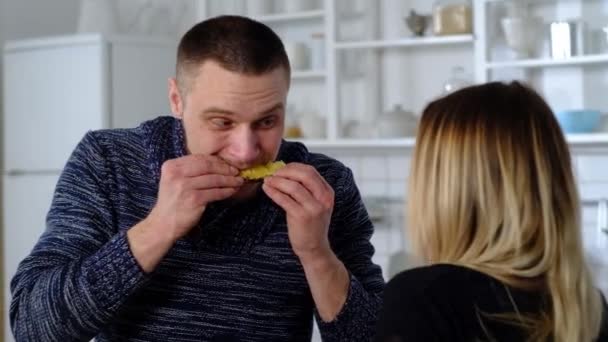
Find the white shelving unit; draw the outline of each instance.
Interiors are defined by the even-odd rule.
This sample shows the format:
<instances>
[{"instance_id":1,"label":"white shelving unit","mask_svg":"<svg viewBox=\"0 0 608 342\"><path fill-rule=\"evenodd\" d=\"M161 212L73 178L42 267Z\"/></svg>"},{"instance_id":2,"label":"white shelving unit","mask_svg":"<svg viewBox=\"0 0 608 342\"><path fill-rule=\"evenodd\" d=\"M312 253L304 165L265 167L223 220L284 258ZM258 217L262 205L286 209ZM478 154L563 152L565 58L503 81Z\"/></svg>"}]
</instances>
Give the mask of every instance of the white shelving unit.
<instances>
[{"instance_id":1,"label":"white shelving unit","mask_svg":"<svg viewBox=\"0 0 608 342\"><path fill-rule=\"evenodd\" d=\"M550 43L548 35L548 26L550 22L577 19L585 20L587 37L608 23L608 7L605 0L546 0L524 1L490 0L474 0L475 28L477 33L476 52L476 81L480 83L496 80L522 80L531 85L543 95L553 110L576 109L597 109L604 113L608 112L608 98L604 95L608 86L608 36L602 47L601 41L595 42L586 39L584 53L561 59L552 58L550 54ZM525 6L525 13L542 18L545 34L538 37L536 50L527 58L519 59L508 49L499 21L507 14L507 7L514 4ZM597 133L579 134L567 134L568 143L574 148L591 148L608 146L608 121Z\"/></svg>"},{"instance_id":2,"label":"white shelving unit","mask_svg":"<svg viewBox=\"0 0 608 342\"><path fill-rule=\"evenodd\" d=\"M415 138L409 137L411 138L381 139L347 139L347 138L332 140L290 139L292 141L299 141L305 143L308 147L317 148L344 148L359 149L374 148L372 149L381 148L412 148L415 143Z\"/></svg>"},{"instance_id":3,"label":"white shelving unit","mask_svg":"<svg viewBox=\"0 0 608 342\"><path fill-rule=\"evenodd\" d=\"M414 143L413 137L390 137L383 132L372 132L366 136L360 133L366 129L373 131L375 123L386 119L381 115L398 105L418 115L429 101L441 95L443 85L450 76L450 70L459 65L473 75L474 34L443 36L434 36L429 26L422 37L415 37L406 26L404 19L413 8L418 13L429 15L432 10L432 1L406 0L356 1L337 0L329 1L333 23L331 31L335 66L331 67L336 98L329 113L334 113L329 121L330 136L325 146L333 148L410 148ZM359 131L352 132L345 129L354 122Z\"/></svg>"},{"instance_id":4,"label":"white shelving unit","mask_svg":"<svg viewBox=\"0 0 608 342\"><path fill-rule=\"evenodd\" d=\"M559 59L543 58L519 60L515 61L491 62L486 63L485 67L488 69L515 68L542 68L549 67L572 66L581 66L595 64L608 64L608 54L599 54L597 55L577 56L566 59Z\"/></svg>"},{"instance_id":5,"label":"white shelving unit","mask_svg":"<svg viewBox=\"0 0 608 342\"><path fill-rule=\"evenodd\" d=\"M589 133L587 134L568 134L567 139L571 145L579 146L592 145L601 145L608 144L608 133Z\"/></svg>"},{"instance_id":6,"label":"white shelving unit","mask_svg":"<svg viewBox=\"0 0 608 342\"><path fill-rule=\"evenodd\" d=\"M455 36L435 37L409 38L384 40L375 40L355 42L341 42L335 43L335 48L339 50L356 49L396 48L401 47L421 47L431 45L441 45L462 44L473 43L474 39L473 35L453 35Z\"/></svg>"},{"instance_id":7,"label":"white shelving unit","mask_svg":"<svg viewBox=\"0 0 608 342\"><path fill-rule=\"evenodd\" d=\"M310 70L308 71L296 71L292 72L291 78L295 80L306 79L321 79L325 78L327 75L326 71L320 70Z\"/></svg>"},{"instance_id":8,"label":"white shelving unit","mask_svg":"<svg viewBox=\"0 0 608 342\"><path fill-rule=\"evenodd\" d=\"M269 25L287 42L309 40L311 32L323 32L325 37L325 66L321 69L292 71L292 87L288 102L304 115L317 113L325 118L326 128L325 139L300 139L312 148L350 149L411 148L415 142L412 137L382 139L374 136L358 137L346 134L345 127L355 122L365 129L373 130L373 126L383 113L398 104L418 115L427 102L441 95L442 84L450 77L450 69L462 65L476 84L496 80L518 79L530 83L544 95L554 110L563 109L565 97L574 96L572 104L579 107L592 106L608 113L608 97L602 95L600 89L607 89L605 83L608 78L608 44L607 50L560 60L541 55L525 59L509 59L500 25L500 11L495 10L509 3L527 3L531 13L541 14L545 20L566 19L577 14L584 16L592 11L594 20L601 18L608 24L608 6L593 5L605 0L472 0L474 24L474 34L446 36L434 36L427 31L423 37L412 37L403 20L411 8L422 14L431 14L433 1L423 0L318 0L316 7L297 12L286 13L281 9L252 17ZM608 146L608 128L606 133L567 135L569 143L576 148ZM207 3L220 0L206 0L198 9L199 19L225 13L211 13ZM560 96L556 84L570 87L563 91L569 96ZM507 58L495 58L496 51L506 53ZM282 0L274 0L274 5L283 4ZM595 76L599 69L601 76Z\"/></svg>"},{"instance_id":9,"label":"white shelving unit","mask_svg":"<svg viewBox=\"0 0 608 342\"><path fill-rule=\"evenodd\" d=\"M325 12L324 10L314 10L310 11L304 11L296 13L284 13L268 15L257 16L253 18L257 20L268 24L280 22L289 22L305 20L316 19L323 19Z\"/></svg>"},{"instance_id":10,"label":"white shelving unit","mask_svg":"<svg viewBox=\"0 0 608 342\"><path fill-rule=\"evenodd\" d=\"M410 149L414 147L415 143L415 138L408 138L386 139L339 139L334 141L314 139L288 139L291 141L299 141L304 143L308 146L314 148L326 148L335 149L339 148L362 149L371 148L369 149L385 148ZM608 133L589 133L587 134L567 134L566 137L572 147L600 147L608 145Z\"/></svg>"}]
</instances>

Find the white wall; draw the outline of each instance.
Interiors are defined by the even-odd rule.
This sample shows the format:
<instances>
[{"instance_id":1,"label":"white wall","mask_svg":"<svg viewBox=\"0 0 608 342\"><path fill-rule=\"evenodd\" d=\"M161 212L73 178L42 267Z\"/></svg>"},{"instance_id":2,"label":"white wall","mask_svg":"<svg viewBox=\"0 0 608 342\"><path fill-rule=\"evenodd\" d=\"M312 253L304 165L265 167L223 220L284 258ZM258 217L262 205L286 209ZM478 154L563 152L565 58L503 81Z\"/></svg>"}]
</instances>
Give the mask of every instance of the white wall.
<instances>
[{"instance_id":1,"label":"white wall","mask_svg":"<svg viewBox=\"0 0 608 342\"><path fill-rule=\"evenodd\" d=\"M0 0L2 12L0 11L0 26L5 39L18 39L49 35L64 34L74 32L76 28L77 16L79 9L79 0L55 0L51 1L39 0Z\"/></svg>"},{"instance_id":2,"label":"white wall","mask_svg":"<svg viewBox=\"0 0 608 342\"><path fill-rule=\"evenodd\" d=\"M0 0L0 46L4 46L4 41L51 35L69 34L75 31L79 6L79 0ZM8 286L9 279L4 279L2 256L4 252L0 250L0 293L4 292L4 286ZM3 312L3 296L0 296L0 337L4 335L4 319L8 319L8 314ZM3 109L2 88L2 82L0 82L0 118L4 117ZM0 57L0 80L2 79L3 71L2 59ZM0 122L0 134L2 131L3 118ZM0 135L0 151L2 151L2 139ZM0 242L2 238L2 227L0 227ZM2 159L0 156L0 170L2 170Z\"/></svg>"}]
</instances>

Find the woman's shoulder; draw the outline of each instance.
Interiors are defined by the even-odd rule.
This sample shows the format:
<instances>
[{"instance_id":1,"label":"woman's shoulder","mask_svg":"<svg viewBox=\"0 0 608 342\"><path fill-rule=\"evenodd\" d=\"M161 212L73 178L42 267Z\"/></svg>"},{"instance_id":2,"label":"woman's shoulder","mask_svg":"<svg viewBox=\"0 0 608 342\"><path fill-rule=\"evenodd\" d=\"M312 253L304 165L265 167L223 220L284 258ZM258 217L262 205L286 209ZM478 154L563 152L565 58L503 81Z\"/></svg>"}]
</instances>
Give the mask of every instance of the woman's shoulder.
<instances>
[{"instance_id":1,"label":"woman's shoulder","mask_svg":"<svg viewBox=\"0 0 608 342\"><path fill-rule=\"evenodd\" d=\"M432 305L435 317L440 312L458 313L462 317L450 317L457 320L473 315L476 309L484 308L493 311L498 309L497 297L500 297L500 291L503 287L502 283L485 274L466 267L449 264L436 264L407 270L398 274L389 281L384 292L384 301L395 303L405 307L425 307Z\"/></svg>"},{"instance_id":2,"label":"woman's shoulder","mask_svg":"<svg viewBox=\"0 0 608 342\"><path fill-rule=\"evenodd\" d=\"M455 265L438 264L403 271L389 281L384 292L384 303L380 319L376 341L390 341L397 337L407 340L468 340L477 335L477 322L474 305L475 288L483 288L482 284L487 276L467 268Z\"/></svg>"},{"instance_id":3,"label":"woman's shoulder","mask_svg":"<svg viewBox=\"0 0 608 342\"><path fill-rule=\"evenodd\" d=\"M450 289L454 289L460 285L463 285L469 288L476 282L484 282L491 281L493 278L475 270L462 266L451 264L435 264L406 270L398 274L388 282L387 288L398 288L402 291L408 288L411 292L419 294L435 290Z\"/></svg>"},{"instance_id":4,"label":"woman's shoulder","mask_svg":"<svg viewBox=\"0 0 608 342\"><path fill-rule=\"evenodd\" d=\"M488 336L483 327L485 326L498 336L500 341L521 340L522 331L511 326L504 326L491 323L485 324L484 314L505 313L514 312L513 301L522 306L522 311L537 310L540 296L536 293L525 293L511 288L491 276L467 267L449 264L437 264L404 271L392 278L387 284L384 294L384 304L379 325L378 341L389 341L391 336L399 336L406 337L410 340L446 340L463 341Z\"/></svg>"},{"instance_id":5,"label":"woman's shoulder","mask_svg":"<svg viewBox=\"0 0 608 342\"><path fill-rule=\"evenodd\" d=\"M465 266L450 264L436 264L428 266L411 269L400 273L388 282L385 291L385 297L397 297L405 302L409 298L418 300L422 298L429 299L435 302L448 302L450 307L459 306L469 309L474 306L479 309L490 312L501 312L513 310L514 300L519 310L527 312L537 312L543 304L543 295L536 291L529 291L512 287L489 275Z\"/></svg>"}]
</instances>

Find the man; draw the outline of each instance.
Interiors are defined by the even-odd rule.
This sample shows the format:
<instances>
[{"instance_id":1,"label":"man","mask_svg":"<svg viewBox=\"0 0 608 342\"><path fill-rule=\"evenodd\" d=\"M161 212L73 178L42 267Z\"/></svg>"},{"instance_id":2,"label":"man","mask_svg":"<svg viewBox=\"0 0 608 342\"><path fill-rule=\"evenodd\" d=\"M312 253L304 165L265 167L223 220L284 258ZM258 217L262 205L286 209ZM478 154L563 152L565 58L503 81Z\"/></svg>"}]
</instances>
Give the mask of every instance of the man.
<instances>
[{"instance_id":1,"label":"man","mask_svg":"<svg viewBox=\"0 0 608 342\"><path fill-rule=\"evenodd\" d=\"M310 153L301 144L282 141L290 68L281 40L266 26L246 18L227 16L201 22L184 35L179 45L176 78L169 80L169 97L174 117L160 117L133 129L89 132L75 149L60 178L48 217L46 230L29 256L22 262L11 284L13 297L10 318L17 341L83 341L95 337L99 341L287 341L310 340L313 311L325 341L364 341L372 336L384 283L379 267L371 263L373 248L369 241L373 230L349 169L327 156ZM260 183L243 180L238 171L276 160L283 160L287 165Z\"/></svg>"}]
</instances>

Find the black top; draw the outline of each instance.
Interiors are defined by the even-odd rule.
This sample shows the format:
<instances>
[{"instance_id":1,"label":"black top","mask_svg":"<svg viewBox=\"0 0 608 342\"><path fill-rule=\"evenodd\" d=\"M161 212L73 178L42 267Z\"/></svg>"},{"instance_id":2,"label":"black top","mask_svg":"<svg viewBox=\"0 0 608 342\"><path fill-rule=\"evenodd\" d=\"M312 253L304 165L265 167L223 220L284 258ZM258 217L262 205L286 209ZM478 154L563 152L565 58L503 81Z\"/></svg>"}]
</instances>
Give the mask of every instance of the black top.
<instances>
[{"instance_id":1,"label":"black top","mask_svg":"<svg viewBox=\"0 0 608 342\"><path fill-rule=\"evenodd\" d=\"M498 321L487 314L508 313L516 313L515 306L522 315L537 313L544 307L545 299L537 292L520 290L509 286L483 273L457 265L439 264L401 272L388 283L384 293L384 303L377 329L375 342L439 341L526 341L525 331L515 325ZM606 314L606 306L604 300L604 316L602 334L599 341L608 341L608 318Z\"/></svg>"}]
</instances>

